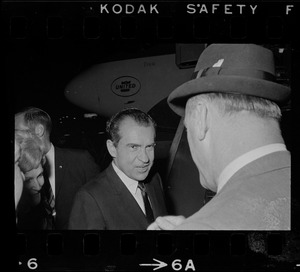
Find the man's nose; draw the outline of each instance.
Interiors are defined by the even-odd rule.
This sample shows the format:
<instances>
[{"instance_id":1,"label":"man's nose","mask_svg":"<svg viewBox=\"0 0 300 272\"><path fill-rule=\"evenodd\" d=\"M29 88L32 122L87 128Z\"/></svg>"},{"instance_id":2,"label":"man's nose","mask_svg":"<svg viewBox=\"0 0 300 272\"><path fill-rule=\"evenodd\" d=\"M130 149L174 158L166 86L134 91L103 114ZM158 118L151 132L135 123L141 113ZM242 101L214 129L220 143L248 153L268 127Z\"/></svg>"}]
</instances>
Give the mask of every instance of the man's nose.
<instances>
[{"instance_id":1,"label":"man's nose","mask_svg":"<svg viewBox=\"0 0 300 272\"><path fill-rule=\"evenodd\" d=\"M150 159L149 160L149 155L146 149L141 149L140 153L139 154L139 158L142 162L147 163L148 163Z\"/></svg>"},{"instance_id":2,"label":"man's nose","mask_svg":"<svg viewBox=\"0 0 300 272\"><path fill-rule=\"evenodd\" d=\"M40 177L37 181L38 186L39 184L39 189L41 189L44 184L44 177Z\"/></svg>"}]
</instances>

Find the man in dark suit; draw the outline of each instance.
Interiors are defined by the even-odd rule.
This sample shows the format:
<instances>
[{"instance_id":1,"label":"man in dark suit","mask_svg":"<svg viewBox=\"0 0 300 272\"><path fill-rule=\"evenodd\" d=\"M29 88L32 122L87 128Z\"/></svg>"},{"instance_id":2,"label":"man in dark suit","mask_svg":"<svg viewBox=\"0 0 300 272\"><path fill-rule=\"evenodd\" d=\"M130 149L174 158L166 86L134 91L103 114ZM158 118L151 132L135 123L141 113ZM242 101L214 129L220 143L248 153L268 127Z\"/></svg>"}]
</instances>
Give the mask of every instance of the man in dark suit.
<instances>
[{"instance_id":1,"label":"man in dark suit","mask_svg":"<svg viewBox=\"0 0 300 272\"><path fill-rule=\"evenodd\" d=\"M87 184L83 186L77 194L74 202L69 222L69 229L75 229L116 230L145 230L150 223L157 217L167 214L161 180L158 174L150 173L154 159L155 133L155 123L149 115L137 109L125 109L112 117L107 124L107 131L110 137L107 141L107 148L113 160L107 169Z\"/></svg>"},{"instance_id":2,"label":"man in dark suit","mask_svg":"<svg viewBox=\"0 0 300 272\"><path fill-rule=\"evenodd\" d=\"M251 44L212 44L205 49L201 55L196 66L193 79L177 88L169 95L168 100L170 106L178 115L183 116L192 157L199 171L201 186L217 193L204 207L187 219L173 217L159 218L148 229L203 230L290 230L291 226L290 218L291 190L291 162L290 153L286 148L280 129L281 110L278 105L288 101L290 93L290 88L276 83L274 61L272 51L260 46Z\"/></svg>"},{"instance_id":3,"label":"man in dark suit","mask_svg":"<svg viewBox=\"0 0 300 272\"><path fill-rule=\"evenodd\" d=\"M52 125L50 116L44 111L37 108L31 107L23 110L15 115L15 131L29 131L37 136L41 140L43 153L46 158L46 162L44 166L44 177L45 181L42 190L45 196L51 192L51 203L51 211L54 224L45 228L54 229L67 229L68 221L74 196L81 186L86 183L100 172L98 166L90 154L85 150L59 148L54 146L50 141L50 136ZM20 228L38 229L41 227L37 224L31 224L30 216L23 215L23 218L27 218L23 225L20 218L19 225Z\"/></svg>"},{"instance_id":4,"label":"man in dark suit","mask_svg":"<svg viewBox=\"0 0 300 272\"><path fill-rule=\"evenodd\" d=\"M16 132L15 135L15 203L16 211L18 211L17 207L23 193L23 189L31 193L33 202L40 202L40 190L44 182L43 175L43 169L42 165L43 157L43 153L41 147L41 141L39 141L38 137L29 133L20 132Z\"/></svg>"}]
</instances>

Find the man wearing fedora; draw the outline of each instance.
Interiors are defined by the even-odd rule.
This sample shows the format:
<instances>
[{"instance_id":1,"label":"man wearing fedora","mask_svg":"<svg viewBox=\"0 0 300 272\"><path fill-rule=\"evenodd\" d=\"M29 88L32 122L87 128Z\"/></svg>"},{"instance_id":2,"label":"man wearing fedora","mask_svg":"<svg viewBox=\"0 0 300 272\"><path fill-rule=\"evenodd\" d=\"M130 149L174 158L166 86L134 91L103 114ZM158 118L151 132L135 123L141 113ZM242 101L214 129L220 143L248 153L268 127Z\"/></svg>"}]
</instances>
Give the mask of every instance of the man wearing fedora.
<instances>
[{"instance_id":1,"label":"man wearing fedora","mask_svg":"<svg viewBox=\"0 0 300 272\"><path fill-rule=\"evenodd\" d=\"M199 59L194 72L193 79L180 86L169 95L168 102L172 110L179 115L183 116L192 157L199 171L201 186L217 193L204 207L188 218L172 216L158 218L148 229L202 230L290 230L290 220L291 156L285 145L280 129L281 112L279 107L289 99L290 91L288 87L276 83L273 53L264 47L252 44L211 44L204 50Z\"/></svg>"}]
</instances>

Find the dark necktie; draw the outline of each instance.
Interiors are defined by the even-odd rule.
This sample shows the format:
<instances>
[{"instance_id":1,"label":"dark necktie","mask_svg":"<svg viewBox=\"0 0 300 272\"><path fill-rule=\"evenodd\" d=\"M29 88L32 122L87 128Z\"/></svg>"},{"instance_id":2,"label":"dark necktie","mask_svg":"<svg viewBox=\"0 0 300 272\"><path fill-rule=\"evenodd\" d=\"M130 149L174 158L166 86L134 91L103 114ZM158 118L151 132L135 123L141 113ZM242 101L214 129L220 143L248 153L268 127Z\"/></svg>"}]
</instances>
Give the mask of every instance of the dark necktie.
<instances>
[{"instance_id":1,"label":"dark necktie","mask_svg":"<svg viewBox=\"0 0 300 272\"><path fill-rule=\"evenodd\" d=\"M154 221L154 217L153 213L148 197L146 190L146 188L143 182L139 182L138 187L141 191L144 203L145 209L146 218L147 218L149 224L153 222Z\"/></svg>"},{"instance_id":2,"label":"dark necktie","mask_svg":"<svg viewBox=\"0 0 300 272\"><path fill-rule=\"evenodd\" d=\"M49 179L47 163L47 161L44 166L44 184L42 190L42 202L45 212L44 229L54 229L55 217L56 214L55 209L55 201L54 196L51 185Z\"/></svg>"}]
</instances>

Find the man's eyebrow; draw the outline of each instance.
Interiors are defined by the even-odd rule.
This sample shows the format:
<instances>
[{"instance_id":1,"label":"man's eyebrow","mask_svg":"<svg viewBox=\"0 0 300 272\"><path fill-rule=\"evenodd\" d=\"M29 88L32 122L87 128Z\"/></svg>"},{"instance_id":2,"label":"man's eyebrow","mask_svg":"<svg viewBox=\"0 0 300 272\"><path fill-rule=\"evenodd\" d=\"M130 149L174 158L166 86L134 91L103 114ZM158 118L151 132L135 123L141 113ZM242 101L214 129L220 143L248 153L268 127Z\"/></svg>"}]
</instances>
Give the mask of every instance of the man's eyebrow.
<instances>
[{"instance_id":1,"label":"man's eyebrow","mask_svg":"<svg viewBox=\"0 0 300 272\"><path fill-rule=\"evenodd\" d=\"M128 143L127 146L134 146L132 145L137 146L142 146L140 144L132 143Z\"/></svg>"},{"instance_id":2,"label":"man's eyebrow","mask_svg":"<svg viewBox=\"0 0 300 272\"><path fill-rule=\"evenodd\" d=\"M156 142L154 142L148 145L146 146L155 146L156 144Z\"/></svg>"}]
</instances>

